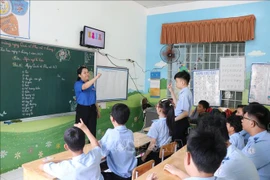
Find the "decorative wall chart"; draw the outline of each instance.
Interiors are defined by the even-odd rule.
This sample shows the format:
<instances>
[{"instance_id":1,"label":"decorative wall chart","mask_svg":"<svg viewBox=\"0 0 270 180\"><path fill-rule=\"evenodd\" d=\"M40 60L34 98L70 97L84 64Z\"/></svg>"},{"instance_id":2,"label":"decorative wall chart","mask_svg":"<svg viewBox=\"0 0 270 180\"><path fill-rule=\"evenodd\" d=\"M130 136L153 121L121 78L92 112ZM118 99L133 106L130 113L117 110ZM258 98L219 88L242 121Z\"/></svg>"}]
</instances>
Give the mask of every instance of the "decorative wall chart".
<instances>
[{"instance_id":1,"label":"decorative wall chart","mask_svg":"<svg viewBox=\"0 0 270 180\"><path fill-rule=\"evenodd\" d=\"M257 102L266 105L270 105L270 64L266 64L260 63L262 64L252 64L251 71L250 91L249 92L249 102Z\"/></svg>"},{"instance_id":2,"label":"decorative wall chart","mask_svg":"<svg viewBox=\"0 0 270 180\"><path fill-rule=\"evenodd\" d=\"M30 1L20 0L1 0L0 7L0 25L1 29L0 34L6 36L19 37L29 39L30 37Z\"/></svg>"},{"instance_id":3,"label":"decorative wall chart","mask_svg":"<svg viewBox=\"0 0 270 180\"><path fill-rule=\"evenodd\" d=\"M193 103L194 105L198 105L198 102L201 100L205 100L209 102L210 106L220 106L221 102L220 92L219 87L219 70L199 70L197 71L193 71Z\"/></svg>"},{"instance_id":4,"label":"decorative wall chart","mask_svg":"<svg viewBox=\"0 0 270 180\"><path fill-rule=\"evenodd\" d=\"M245 57L243 56L241 57L220 57L220 90L229 91L240 91L240 92L244 91L245 87Z\"/></svg>"}]
</instances>

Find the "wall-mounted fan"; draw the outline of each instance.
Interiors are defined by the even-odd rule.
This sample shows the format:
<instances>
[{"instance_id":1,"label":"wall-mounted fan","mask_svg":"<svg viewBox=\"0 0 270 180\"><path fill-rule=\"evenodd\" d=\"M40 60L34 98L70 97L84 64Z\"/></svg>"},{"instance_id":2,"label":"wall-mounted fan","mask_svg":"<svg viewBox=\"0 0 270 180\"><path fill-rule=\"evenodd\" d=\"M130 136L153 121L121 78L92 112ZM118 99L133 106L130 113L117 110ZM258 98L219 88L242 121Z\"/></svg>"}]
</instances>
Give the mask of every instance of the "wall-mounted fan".
<instances>
[{"instance_id":1,"label":"wall-mounted fan","mask_svg":"<svg viewBox=\"0 0 270 180\"><path fill-rule=\"evenodd\" d=\"M167 45L163 46L160 52L160 56L162 60L168 64L171 64L177 61L180 57L180 50L178 48L174 48L173 44L171 45Z\"/></svg>"}]
</instances>

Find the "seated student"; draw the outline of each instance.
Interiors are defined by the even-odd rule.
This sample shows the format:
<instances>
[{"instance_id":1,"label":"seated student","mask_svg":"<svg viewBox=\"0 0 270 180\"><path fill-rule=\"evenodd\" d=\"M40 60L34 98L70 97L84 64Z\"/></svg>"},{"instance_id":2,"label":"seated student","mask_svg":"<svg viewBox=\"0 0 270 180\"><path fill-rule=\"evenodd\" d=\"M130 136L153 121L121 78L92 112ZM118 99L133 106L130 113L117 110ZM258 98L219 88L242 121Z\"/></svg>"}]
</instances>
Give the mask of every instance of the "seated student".
<instances>
[{"instance_id":1,"label":"seated student","mask_svg":"<svg viewBox=\"0 0 270 180\"><path fill-rule=\"evenodd\" d=\"M203 100L202 100L200 101L199 101L198 105L192 114L191 113L190 119L190 123L197 124L198 124L198 122L199 118L206 114L207 111L209 107L209 103L207 101Z\"/></svg>"},{"instance_id":2,"label":"seated student","mask_svg":"<svg viewBox=\"0 0 270 180\"><path fill-rule=\"evenodd\" d=\"M225 158L223 160L221 165L214 175L216 176L218 180L259 180L258 172L257 172L256 168L250 159L245 156L242 152L229 142L229 138L228 131L226 125L226 119L221 116L210 116L206 117L206 116L201 119L201 120L197 128L203 130L203 129L212 128L219 130L224 140L224 141L227 145L227 154Z\"/></svg>"},{"instance_id":3,"label":"seated student","mask_svg":"<svg viewBox=\"0 0 270 180\"><path fill-rule=\"evenodd\" d=\"M198 129L193 129L190 133L188 137L187 146L187 150L186 155L184 160L184 164L187 174L179 169L178 169L172 165L166 164L163 168L172 174L177 176L181 179L190 180L215 180L214 173L219 167L226 154L226 145L219 131L213 129L206 131Z\"/></svg>"},{"instance_id":4,"label":"seated student","mask_svg":"<svg viewBox=\"0 0 270 180\"><path fill-rule=\"evenodd\" d=\"M66 144L64 146L65 149L71 152L72 156L72 159L55 162L47 162L39 167L45 172L62 180L73 180L77 179L82 180L103 180L103 176L101 175L100 164L102 156L101 154L101 150L96 139L88 129L80 118L81 123L75 124L74 127L67 129L64 134L64 140ZM85 144L85 133L90 141L90 142L93 149L86 154L83 153L83 149Z\"/></svg>"},{"instance_id":5,"label":"seated student","mask_svg":"<svg viewBox=\"0 0 270 180\"><path fill-rule=\"evenodd\" d=\"M261 103L255 102L250 102L249 105L259 104Z\"/></svg>"},{"instance_id":6,"label":"seated student","mask_svg":"<svg viewBox=\"0 0 270 180\"><path fill-rule=\"evenodd\" d=\"M172 96L174 104L175 104L175 120L173 133L172 138L172 140L178 142L179 148L186 144L186 138L188 129L190 125L189 124L189 118L188 118L190 114L192 106L192 94L188 86L190 79L190 75L187 71L183 71L175 74L174 78L176 82L176 87L180 90L178 98L178 102L175 95L171 83L168 87L168 91L169 90Z\"/></svg>"},{"instance_id":7,"label":"seated student","mask_svg":"<svg viewBox=\"0 0 270 180\"><path fill-rule=\"evenodd\" d=\"M135 156L135 150L133 132L126 127L125 125L128 120L130 113L130 111L127 105L120 103L113 105L110 116L110 120L114 127L114 129L108 129L105 134L99 142L104 156L106 156L107 165L112 172L102 172L105 180L115 179L118 180L127 180L131 179L132 171L137 165L137 160Z\"/></svg>"},{"instance_id":8,"label":"seated student","mask_svg":"<svg viewBox=\"0 0 270 180\"><path fill-rule=\"evenodd\" d=\"M142 103L142 107L143 111L148 108L151 107L152 107L150 103L148 102L147 98L143 98L141 102Z\"/></svg>"},{"instance_id":9,"label":"seated student","mask_svg":"<svg viewBox=\"0 0 270 180\"><path fill-rule=\"evenodd\" d=\"M246 106L244 109L244 115L242 121L242 123L243 129L247 131L251 136L248 140L247 144L242 151L248 158L252 160L256 167L258 171L260 178L260 180L269 180L270 178L270 134L266 130L270 120L269 110L262 105L258 104L253 104Z\"/></svg>"},{"instance_id":10,"label":"seated student","mask_svg":"<svg viewBox=\"0 0 270 180\"><path fill-rule=\"evenodd\" d=\"M170 100L166 99L161 99L156 106L156 110L159 117L159 119L153 121L148 133L147 134L151 139L149 146L144 154L141 158L141 162L140 164L148 161L152 159L155 160L155 164L157 164L160 162L159 153L159 148L162 146L171 142L171 136L173 131L174 117L175 119L174 112L174 107Z\"/></svg>"},{"instance_id":11,"label":"seated student","mask_svg":"<svg viewBox=\"0 0 270 180\"><path fill-rule=\"evenodd\" d=\"M236 114L234 115L242 117L244 113L243 110L246 105L238 105L237 107ZM248 140L248 139L250 136L243 128L239 133L244 139L244 144L246 144Z\"/></svg>"},{"instance_id":12,"label":"seated student","mask_svg":"<svg viewBox=\"0 0 270 180\"><path fill-rule=\"evenodd\" d=\"M243 116L243 108L247 105L238 105L236 111L235 115L238 116Z\"/></svg>"},{"instance_id":13,"label":"seated student","mask_svg":"<svg viewBox=\"0 0 270 180\"><path fill-rule=\"evenodd\" d=\"M239 133L242 129L241 119L243 119L239 116L233 115L228 118L227 117L226 124L229 135L229 142L239 149L240 150L242 150L244 147L245 146L244 141L244 137L239 134Z\"/></svg>"}]
</instances>

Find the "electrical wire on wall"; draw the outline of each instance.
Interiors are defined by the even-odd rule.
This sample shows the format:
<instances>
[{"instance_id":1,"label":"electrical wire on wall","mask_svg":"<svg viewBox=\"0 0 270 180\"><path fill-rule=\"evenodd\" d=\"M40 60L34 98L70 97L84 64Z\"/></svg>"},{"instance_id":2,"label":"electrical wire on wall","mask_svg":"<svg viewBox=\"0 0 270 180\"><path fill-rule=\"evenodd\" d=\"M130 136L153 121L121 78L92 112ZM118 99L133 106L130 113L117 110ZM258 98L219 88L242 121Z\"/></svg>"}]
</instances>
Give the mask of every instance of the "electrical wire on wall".
<instances>
[{"instance_id":1,"label":"electrical wire on wall","mask_svg":"<svg viewBox=\"0 0 270 180\"><path fill-rule=\"evenodd\" d=\"M122 60L127 60L125 59L119 59L112 56L108 54L104 54L99 51L96 51L101 55L107 57L107 58L111 64L112 64L116 67L121 67L117 65L111 60L110 56L111 57L115 59ZM134 79L130 74L129 72L129 77L132 81L138 93L144 98L146 98L140 91L137 86L134 80ZM142 115L143 112L141 110L139 116L138 114L138 119L140 119ZM134 68L134 72L136 72L135 69L134 62L133 64ZM136 74L135 75L136 77Z\"/></svg>"},{"instance_id":2,"label":"electrical wire on wall","mask_svg":"<svg viewBox=\"0 0 270 180\"><path fill-rule=\"evenodd\" d=\"M130 74L129 72L129 76L133 83L138 93L144 98L146 97L140 92L140 90L138 88L138 87L135 82L134 79ZM107 54L103 54L99 52L100 54L106 57L107 57L107 58L111 64L112 64L116 67L121 67L117 65L111 60L112 59L108 56L111 56Z\"/></svg>"},{"instance_id":3,"label":"electrical wire on wall","mask_svg":"<svg viewBox=\"0 0 270 180\"><path fill-rule=\"evenodd\" d=\"M135 64L139 67L144 74L147 72L149 72L163 69L166 65L163 66L159 68L154 68L150 70L145 70L140 66L138 62L128 58L126 59L122 59L118 58L106 53L100 52L98 48L96 51L101 55L106 57L109 61L110 63L116 67L122 67L124 66L119 66L113 62L111 58L122 61L126 61L132 63L134 68L135 77L136 77ZM138 87L136 82L135 81L136 79L131 76L129 72L129 77L133 83L138 93L144 98L146 98L141 92ZM153 107L154 105L149 102Z\"/></svg>"}]
</instances>

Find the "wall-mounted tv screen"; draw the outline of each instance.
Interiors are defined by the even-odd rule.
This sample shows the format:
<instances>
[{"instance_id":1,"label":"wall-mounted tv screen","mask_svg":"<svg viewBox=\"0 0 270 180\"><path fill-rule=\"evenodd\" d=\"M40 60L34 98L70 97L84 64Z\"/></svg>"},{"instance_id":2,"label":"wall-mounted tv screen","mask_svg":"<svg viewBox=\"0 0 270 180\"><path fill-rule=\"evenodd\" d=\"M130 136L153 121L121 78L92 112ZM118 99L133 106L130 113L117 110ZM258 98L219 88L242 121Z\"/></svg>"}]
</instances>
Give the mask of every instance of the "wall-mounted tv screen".
<instances>
[{"instance_id":1,"label":"wall-mounted tv screen","mask_svg":"<svg viewBox=\"0 0 270 180\"><path fill-rule=\"evenodd\" d=\"M105 47L105 33L104 31L93 28L92 27L84 26L84 29L82 33L81 34L81 41L80 45L83 46L97 48L104 49Z\"/></svg>"}]
</instances>

